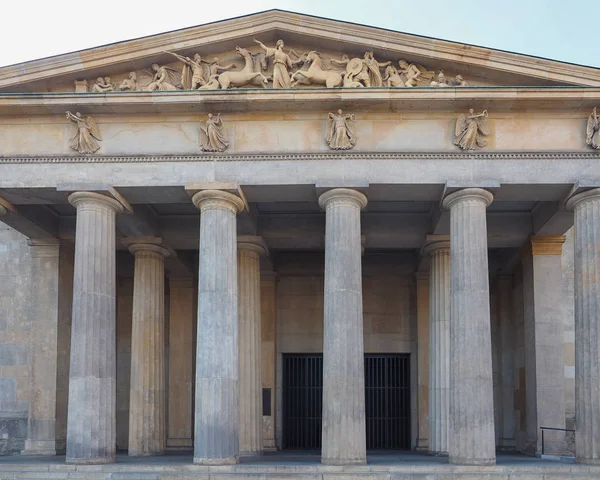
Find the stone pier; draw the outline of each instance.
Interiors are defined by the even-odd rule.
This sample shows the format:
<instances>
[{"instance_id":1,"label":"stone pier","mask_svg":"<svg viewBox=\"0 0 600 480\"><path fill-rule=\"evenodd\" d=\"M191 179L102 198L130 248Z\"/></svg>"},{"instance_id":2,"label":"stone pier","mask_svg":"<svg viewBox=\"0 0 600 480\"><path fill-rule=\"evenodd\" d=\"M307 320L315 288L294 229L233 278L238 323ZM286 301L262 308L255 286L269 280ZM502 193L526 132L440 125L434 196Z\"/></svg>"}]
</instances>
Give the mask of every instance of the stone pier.
<instances>
[{"instance_id":1,"label":"stone pier","mask_svg":"<svg viewBox=\"0 0 600 480\"><path fill-rule=\"evenodd\" d=\"M195 194L191 200L201 212L199 252L198 314L196 372L194 463L216 465L237 463L239 458L238 405L238 284L236 218L237 213L242 210L244 205L241 199L235 195L221 190L204 190Z\"/></svg>"},{"instance_id":2,"label":"stone pier","mask_svg":"<svg viewBox=\"0 0 600 480\"><path fill-rule=\"evenodd\" d=\"M238 238L238 275L239 335L239 443L240 455L246 456L259 455L262 449L262 413L261 366L261 325L260 256L266 254L266 246L260 237L242 236Z\"/></svg>"},{"instance_id":3,"label":"stone pier","mask_svg":"<svg viewBox=\"0 0 600 480\"><path fill-rule=\"evenodd\" d=\"M340 188L327 191L319 197L319 203L326 212L324 312L323 373L323 409L321 462L325 464L345 465L366 463L366 441L362 291L361 240L361 228L360 213L367 203L367 198L360 192L349 189Z\"/></svg>"},{"instance_id":4,"label":"stone pier","mask_svg":"<svg viewBox=\"0 0 600 480\"><path fill-rule=\"evenodd\" d=\"M450 425L449 454L451 463L469 465L495 465L495 447L490 315L486 210L494 198L490 192L477 188L467 188L450 194L443 201L444 207L450 209L450 242L451 246L450 265L451 282L450 287L451 306L450 327L450 401L449 417Z\"/></svg>"},{"instance_id":5,"label":"stone pier","mask_svg":"<svg viewBox=\"0 0 600 480\"><path fill-rule=\"evenodd\" d=\"M113 198L93 192L76 192L69 195L69 201L77 209L73 295L72 326L66 456L67 463L93 464L114 462L116 443L116 338L115 323L116 319L115 290L116 279L115 216L123 210L122 205Z\"/></svg>"},{"instance_id":6,"label":"stone pier","mask_svg":"<svg viewBox=\"0 0 600 480\"><path fill-rule=\"evenodd\" d=\"M135 256L132 325L131 377L130 385L129 440L129 448L128 452L130 456L156 455L164 453L165 447L165 332L164 317L165 313L164 298L164 258L169 255L169 251L160 245L145 243L135 243L129 246L129 250Z\"/></svg>"},{"instance_id":7,"label":"stone pier","mask_svg":"<svg viewBox=\"0 0 600 480\"><path fill-rule=\"evenodd\" d=\"M575 321L575 411L576 425L575 442L577 463L600 464L600 187L572 196L567 203L567 208L574 210L574 236L575 260L574 269Z\"/></svg>"},{"instance_id":8,"label":"stone pier","mask_svg":"<svg viewBox=\"0 0 600 480\"><path fill-rule=\"evenodd\" d=\"M448 236L432 236L427 238L427 243L424 248L424 253L430 255L429 292L430 342L429 347L430 356L429 363L429 452L434 454L443 455L448 455L449 431L449 407L450 319L450 242Z\"/></svg>"}]
</instances>

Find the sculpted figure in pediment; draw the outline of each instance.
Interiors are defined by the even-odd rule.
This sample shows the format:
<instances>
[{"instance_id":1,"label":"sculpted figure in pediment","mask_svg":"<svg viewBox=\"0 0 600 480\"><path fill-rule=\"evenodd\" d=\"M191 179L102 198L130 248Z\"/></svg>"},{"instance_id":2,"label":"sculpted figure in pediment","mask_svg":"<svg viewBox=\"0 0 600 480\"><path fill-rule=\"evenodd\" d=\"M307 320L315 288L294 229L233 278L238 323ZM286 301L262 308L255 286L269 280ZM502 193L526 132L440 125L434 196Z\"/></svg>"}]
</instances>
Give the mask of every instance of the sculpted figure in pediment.
<instances>
[{"instance_id":1,"label":"sculpted figure in pediment","mask_svg":"<svg viewBox=\"0 0 600 480\"><path fill-rule=\"evenodd\" d=\"M464 87L468 86L468 84L461 75L456 75L454 83L456 84L454 85L460 87Z\"/></svg>"},{"instance_id":2,"label":"sculpted figure in pediment","mask_svg":"<svg viewBox=\"0 0 600 480\"><path fill-rule=\"evenodd\" d=\"M98 141L102 140L98 127L94 119L90 116L83 118L78 111L74 116L70 111L66 111L66 118L76 124L77 130L70 142L70 147L80 153L85 154L95 153L100 147Z\"/></svg>"},{"instance_id":3,"label":"sculpted figure in pediment","mask_svg":"<svg viewBox=\"0 0 600 480\"><path fill-rule=\"evenodd\" d=\"M410 63L404 60L399 60L399 72L404 82L404 87L415 87L431 80L434 76L434 72L428 70L421 65Z\"/></svg>"},{"instance_id":4,"label":"sculpted figure in pediment","mask_svg":"<svg viewBox=\"0 0 600 480\"><path fill-rule=\"evenodd\" d=\"M237 46L236 50L240 56L241 55L244 60L245 64L241 71L238 72L226 71L217 76L220 88L225 89L232 87L241 87L249 84L258 85L267 88L268 80L260 71L256 72L255 59L246 49Z\"/></svg>"},{"instance_id":5,"label":"sculpted figure in pediment","mask_svg":"<svg viewBox=\"0 0 600 480\"><path fill-rule=\"evenodd\" d=\"M588 119L586 133L586 144L591 147L595 149L600 149L600 117L597 113L597 109L594 108Z\"/></svg>"},{"instance_id":6,"label":"sculpted figure in pediment","mask_svg":"<svg viewBox=\"0 0 600 480\"><path fill-rule=\"evenodd\" d=\"M381 74L380 69L387 66L391 65L391 61L381 63L374 59L373 53L372 51L368 51L364 53L363 64L364 65L362 73L363 81L366 87L379 87L383 86L383 83Z\"/></svg>"},{"instance_id":7,"label":"sculpted figure in pediment","mask_svg":"<svg viewBox=\"0 0 600 480\"><path fill-rule=\"evenodd\" d=\"M396 68L392 65L386 67L385 73L383 79L384 86L389 87L405 87L405 82L400 74Z\"/></svg>"},{"instance_id":8,"label":"sculpted figure in pediment","mask_svg":"<svg viewBox=\"0 0 600 480\"><path fill-rule=\"evenodd\" d=\"M343 81L341 72L323 67L321 55L317 51L312 51L302 56L305 63L310 63L308 70L299 70L291 74L291 79L293 82L290 87L295 87L301 84L306 85L314 84L317 85L325 85L329 88L337 87L341 86Z\"/></svg>"},{"instance_id":9,"label":"sculpted figure in pediment","mask_svg":"<svg viewBox=\"0 0 600 480\"><path fill-rule=\"evenodd\" d=\"M223 124L219 113L216 118L209 112L208 118L205 122L201 122L200 127L200 143L201 150L211 152L221 152L225 151L229 144L227 142Z\"/></svg>"},{"instance_id":10,"label":"sculpted figure in pediment","mask_svg":"<svg viewBox=\"0 0 600 480\"><path fill-rule=\"evenodd\" d=\"M202 63L202 58L197 52L193 58L188 57L171 52L164 52L173 56L182 62L184 66L181 75L181 84L185 90L195 90L206 84L206 74L204 66Z\"/></svg>"},{"instance_id":11,"label":"sculpted figure in pediment","mask_svg":"<svg viewBox=\"0 0 600 480\"><path fill-rule=\"evenodd\" d=\"M353 148L356 143L355 116L352 114L344 114L340 108L336 113L338 114L329 113L326 128L326 141L330 148L336 150L347 150Z\"/></svg>"},{"instance_id":12,"label":"sculpted figure in pediment","mask_svg":"<svg viewBox=\"0 0 600 480\"><path fill-rule=\"evenodd\" d=\"M137 74L134 72L130 72L129 76L128 78L123 80L121 84L119 86L119 90L124 91L137 91L138 89Z\"/></svg>"},{"instance_id":13,"label":"sculpted figure in pediment","mask_svg":"<svg viewBox=\"0 0 600 480\"><path fill-rule=\"evenodd\" d=\"M276 48L271 48L266 46L261 42L255 39L254 41L265 51L267 57L272 57L274 65L273 76L273 88L291 88L291 78L288 70L301 63L302 63L302 58L294 50L290 49L288 54L284 52L284 42L280 38L276 43ZM292 59L290 55L296 56L296 60Z\"/></svg>"},{"instance_id":14,"label":"sculpted figure in pediment","mask_svg":"<svg viewBox=\"0 0 600 480\"><path fill-rule=\"evenodd\" d=\"M457 120L455 128L455 137L454 144L465 150L473 150L476 146L483 147L487 145L487 143L482 136L488 136L490 132L487 124L488 113L486 109L481 114L475 114L474 110L470 109L468 115L463 114Z\"/></svg>"},{"instance_id":15,"label":"sculpted figure in pediment","mask_svg":"<svg viewBox=\"0 0 600 480\"><path fill-rule=\"evenodd\" d=\"M110 77L102 78L104 77L98 77L91 90L94 93L101 93L110 92L114 91L114 87L110 82Z\"/></svg>"},{"instance_id":16,"label":"sculpted figure in pediment","mask_svg":"<svg viewBox=\"0 0 600 480\"><path fill-rule=\"evenodd\" d=\"M152 65L152 70L154 73L152 81L145 89L147 91L155 91L159 90L161 91L176 90L180 89L180 85L181 73L171 67L161 66L156 63Z\"/></svg>"},{"instance_id":17,"label":"sculpted figure in pediment","mask_svg":"<svg viewBox=\"0 0 600 480\"><path fill-rule=\"evenodd\" d=\"M443 71L439 71L437 75L436 80L432 80L430 84L431 86L440 87L449 87L451 86Z\"/></svg>"}]
</instances>

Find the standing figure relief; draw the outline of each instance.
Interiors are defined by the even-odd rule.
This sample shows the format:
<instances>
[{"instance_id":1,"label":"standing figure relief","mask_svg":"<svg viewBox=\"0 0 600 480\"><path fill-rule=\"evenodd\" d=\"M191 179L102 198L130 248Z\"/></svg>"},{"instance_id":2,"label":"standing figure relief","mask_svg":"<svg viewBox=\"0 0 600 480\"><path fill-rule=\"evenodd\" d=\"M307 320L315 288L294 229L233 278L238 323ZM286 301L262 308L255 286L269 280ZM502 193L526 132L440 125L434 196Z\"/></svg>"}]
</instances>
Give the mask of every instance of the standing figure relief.
<instances>
[{"instance_id":1,"label":"standing figure relief","mask_svg":"<svg viewBox=\"0 0 600 480\"><path fill-rule=\"evenodd\" d=\"M70 111L66 111L66 118L71 121L76 125L76 133L71 139L69 144L70 148L84 154L90 154L95 152L101 148L98 142L102 140L98 127L94 119L90 116L83 118L81 113L77 112L73 115Z\"/></svg>"},{"instance_id":2,"label":"standing figure relief","mask_svg":"<svg viewBox=\"0 0 600 480\"><path fill-rule=\"evenodd\" d=\"M340 108L335 115L333 112L328 114L325 139L330 148L336 150L347 150L353 148L356 143L355 117L354 114L344 114Z\"/></svg>"},{"instance_id":3,"label":"standing figure relief","mask_svg":"<svg viewBox=\"0 0 600 480\"><path fill-rule=\"evenodd\" d=\"M292 49L289 50L289 54L284 52L284 41L280 39L276 42L276 48L271 48L266 46L260 41L255 39L254 41L265 51L267 57L272 57L274 66L273 71L273 88L291 88L291 81L290 74L288 69L292 69L296 65L302 63L303 59ZM296 56L296 60L292 59L290 55Z\"/></svg>"},{"instance_id":4,"label":"standing figure relief","mask_svg":"<svg viewBox=\"0 0 600 480\"><path fill-rule=\"evenodd\" d=\"M592 148L596 149L600 149L600 117L597 113L597 109L594 108L588 119L586 131L586 144Z\"/></svg>"},{"instance_id":5,"label":"standing figure relief","mask_svg":"<svg viewBox=\"0 0 600 480\"><path fill-rule=\"evenodd\" d=\"M210 113L209 113L206 121L200 123L200 139L199 143L202 151L213 152L221 152L225 151L229 144L226 138L224 127L219 113L216 118Z\"/></svg>"},{"instance_id":6,"label":"standing figure relief","mask_svg":"<svg viewBox=\"0 0 600 480\"><path fill-rule=\"evenodd\" d=\"M454 144L464 150L472 150L476 147L484 147L488 144L483 137L489 135L490 132L487 121L488 117L488 113L486 109L481 114L476 114L471 108L468 115L462 114L456 122Z\"/></svg>"}]
</instances>

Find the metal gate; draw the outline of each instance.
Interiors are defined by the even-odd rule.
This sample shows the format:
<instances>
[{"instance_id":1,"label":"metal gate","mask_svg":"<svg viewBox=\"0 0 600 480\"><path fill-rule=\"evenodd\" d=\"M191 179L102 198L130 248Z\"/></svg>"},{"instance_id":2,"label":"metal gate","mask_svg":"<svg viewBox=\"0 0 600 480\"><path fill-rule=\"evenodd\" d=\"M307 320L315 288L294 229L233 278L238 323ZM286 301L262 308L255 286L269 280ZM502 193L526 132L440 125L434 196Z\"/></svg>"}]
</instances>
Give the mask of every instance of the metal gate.
<instances>
[{"instance_id":1,"label":"metal gate","mask_svg":"<svg viewBox=\"0 0 600 480\"><path fill-rule=\"evenodd\" d=\"M365 355L365 397L367 449L410 449L410 370L408 354L386 355L370 355ZM322 355L283 355L283 447L287 449L321 449L323 364Z\"/></svg>"}]
</instances>

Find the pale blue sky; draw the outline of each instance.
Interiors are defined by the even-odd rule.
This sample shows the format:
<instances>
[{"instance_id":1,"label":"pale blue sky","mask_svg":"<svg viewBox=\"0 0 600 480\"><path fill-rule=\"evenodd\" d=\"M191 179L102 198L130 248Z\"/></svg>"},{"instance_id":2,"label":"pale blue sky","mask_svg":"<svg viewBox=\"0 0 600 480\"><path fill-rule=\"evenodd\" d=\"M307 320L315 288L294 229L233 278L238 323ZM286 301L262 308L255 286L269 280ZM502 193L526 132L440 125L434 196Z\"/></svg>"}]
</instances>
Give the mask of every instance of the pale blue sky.
<instances>
[{"instance_id":1,"label":"pale blue sky","mask_svg":"<svg viewBox=\"0 0 600 480\"><path fill-rule=\"evenodd\" d=\"M412 0L281 0L277 1L263 0L118 0L2 0L2 27L0 31L0 66L107 44L269 9L276 8L406 32L592 66L600 67L600 0Z\"/></svg>"}]
</instances>

